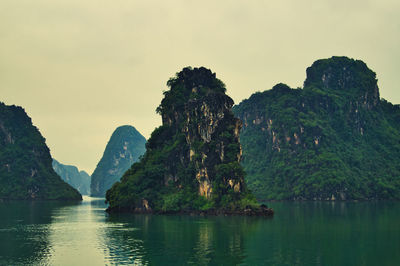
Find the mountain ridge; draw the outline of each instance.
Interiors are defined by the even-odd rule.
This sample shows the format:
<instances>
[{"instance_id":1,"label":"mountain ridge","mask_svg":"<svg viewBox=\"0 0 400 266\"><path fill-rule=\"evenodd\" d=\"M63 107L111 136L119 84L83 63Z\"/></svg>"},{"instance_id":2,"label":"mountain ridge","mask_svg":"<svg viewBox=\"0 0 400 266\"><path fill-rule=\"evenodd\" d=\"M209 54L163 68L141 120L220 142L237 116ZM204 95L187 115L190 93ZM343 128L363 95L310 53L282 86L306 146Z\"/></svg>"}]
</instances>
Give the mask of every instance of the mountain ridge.
<instances>
[{"instance_id":1,"label":"mountain ridge","mask_svg":"<svg viewBox=\"0 0 400 266\"><path fill-rule=\"evenodd\" d=\"M53 158L52 166L56 173L66 182L76 189L83 195L89 195L90 193L90 183L91 179L88 173L83 170L79 170L76 166L63 164Z\"/></svg>"},{"instance_id":2,"label":"mountain ridge","mask_svg":"<svg viewBox=\"0 0 400 266\"><path fill-rule=\"evenodd\" d=\"M52 167L52 159L44 138L36 127L32 123L32 121L23 108L13 105L9 106L0 102L0 185L0 198L5 199L19 199L34 200L38 199L49 200L81 200L82 198L79 192L62 180L55 172Z\"/></svg>"},{"instance_id":3,"label":"mountain ridge","mask_svg":"<svg viewBox=\"0 0 400 266\"><path fill-rule=\"evenodd\" d=\"M347 199L400 199L400 160L399 107L379 98L379 89L377 85L376 75L364 62L344 57L333 57L316 61L306 71L307 77L303 88L293 89L284 84L278 84L270 90L256 93L233 108L234 113L242 120L244 125L241 134L241 141L243 149L243 165L247 173L247 182L258 198L267 199L318 200Z\"/></svg>"}]
</instances>

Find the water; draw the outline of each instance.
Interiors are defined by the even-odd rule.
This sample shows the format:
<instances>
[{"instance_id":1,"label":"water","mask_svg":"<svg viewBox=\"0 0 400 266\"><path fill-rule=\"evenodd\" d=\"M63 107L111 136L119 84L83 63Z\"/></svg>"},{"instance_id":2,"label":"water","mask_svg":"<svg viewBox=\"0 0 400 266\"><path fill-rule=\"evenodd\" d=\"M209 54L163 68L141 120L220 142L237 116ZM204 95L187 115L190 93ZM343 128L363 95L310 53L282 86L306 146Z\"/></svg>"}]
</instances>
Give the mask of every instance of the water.
<instances>
[{"instance_id":1,"label":"water","mask_svg":"<svg viewBox=\"0 0 400 266\"><path fill-rule=\"evenodd\" d=\"M268 203L277 212L274 218L242 217L199 217L183 216L127 215L109 216L103 211L106 207L103 199L85 197L83 203L69 204L53 202L0 202L0 265L151 265L350 265L400 265L400 202L361 202L357 203L305 202L301 203L285 202Z\"/></svg>"}]
</instances>

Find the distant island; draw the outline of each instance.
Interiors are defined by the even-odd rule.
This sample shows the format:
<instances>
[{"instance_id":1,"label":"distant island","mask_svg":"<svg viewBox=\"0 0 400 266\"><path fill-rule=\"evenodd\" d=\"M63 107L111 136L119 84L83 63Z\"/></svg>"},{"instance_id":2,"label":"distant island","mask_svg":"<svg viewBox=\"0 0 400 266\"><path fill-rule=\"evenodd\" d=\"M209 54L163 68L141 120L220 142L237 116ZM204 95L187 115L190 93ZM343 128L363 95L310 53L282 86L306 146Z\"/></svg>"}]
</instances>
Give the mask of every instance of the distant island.
<instances>
[{"instance_id":1,"label":"distant island","mask_svg":"<svg viewBox=\"0 0 400 266\"><path fill-rule=\"evenodd\" d=\"M53 158L52 166L55 171L63 180L76 189L83 195L90 195L90 176L84 171L83 170L79 171L77 167L72 165L66 165L59 162L55 159Z\"/></svg>"},{"instance_id":2,"label":"distant island","mask_svg":"<svg viewBox=\"0 0 400 266\"><path fill-rule=\"evenodd\" d=\"M108 212L159 213L195 212L199 213L218 214L272 215L273 211L265 206L260 206L245 184L243 168L240 164L241 156L241 147L239 141L239 134L241 127L241 122L232 113L233 100L225 94L225 85L208 68L185 68L168 81L169 90L164 93L164 98L156 111L162 116L162 125L153 131L146 145L147 150L139 162L135 163L123 176L120 182L115 183L106 194L106 200L109 204Z\"/></svg>"},{"instance_id":3,"label":"distant island","mask_svg":"<svg viewBox=\"0 0 400 266\"><path fill-rule=\"evenodd\" d=\"M105 197L106 190L110 189L113 184L121 179L122 175L131 167L133 163L138 161L139 157L143 155L145 151L145 147L146 139L132 126L127 125L116 128L107 144L103 155L91 177L90 195L96 197Z\"/></svg>"},{"instance_id":4,"label":"distant island","mask_svg":"<svg viewBox=\"0 0 400 266\"><path fill-rule=\"evenodd\" d=\"M55 172L52 167L52 160L49 149L45 143L44 139L37 128L33 126L30 118L26 113L23 108L12 105L11 107L0 102L0 199L37 200L82 200L81 194L75 189L62 180Z\"/></svg>"},{"instance_id":5,"label":"distant island","mask_svg":"<svg viewBox=\"0 0 400 266\"><path fill-rule=\"evenodd\" d=\"M364 62L344 57L334 57L316 61L307 70L307 77L302 88L293 89L284 84L278 84L270 90L256 93L233 108L234 114L244 122L240 137L243 150L243 165L246 172L248 185L259 199L276 200L351 200L400 199L400 107L380 98L375 73L369 69Z\"/></svg>"}]
</instances>

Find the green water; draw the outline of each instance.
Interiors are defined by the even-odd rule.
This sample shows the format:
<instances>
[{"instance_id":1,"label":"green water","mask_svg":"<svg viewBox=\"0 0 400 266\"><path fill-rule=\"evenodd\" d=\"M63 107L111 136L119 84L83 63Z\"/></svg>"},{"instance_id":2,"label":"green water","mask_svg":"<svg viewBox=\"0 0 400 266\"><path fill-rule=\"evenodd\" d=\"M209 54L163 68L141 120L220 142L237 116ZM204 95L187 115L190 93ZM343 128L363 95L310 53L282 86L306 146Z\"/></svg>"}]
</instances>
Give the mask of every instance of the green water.
<instances>
[{"instance_id":1,"label":"green water","mask_svg":"<svg viewBox=\"0 0 400 266\"><path fill-rule=\"evenodd\" d=\"M0 265L122 265L126 264L143 265L334 265L400 265L400 202L365 202L353 203L307 202L303 203L283 202L268 203L277 212L274 218L241 217L208 217L132 215L109 216L104 212L105 206L102 199L95 199L86 197L83 202L71 205L54 202L0 202Z\"/></svg>"}]
</instances>

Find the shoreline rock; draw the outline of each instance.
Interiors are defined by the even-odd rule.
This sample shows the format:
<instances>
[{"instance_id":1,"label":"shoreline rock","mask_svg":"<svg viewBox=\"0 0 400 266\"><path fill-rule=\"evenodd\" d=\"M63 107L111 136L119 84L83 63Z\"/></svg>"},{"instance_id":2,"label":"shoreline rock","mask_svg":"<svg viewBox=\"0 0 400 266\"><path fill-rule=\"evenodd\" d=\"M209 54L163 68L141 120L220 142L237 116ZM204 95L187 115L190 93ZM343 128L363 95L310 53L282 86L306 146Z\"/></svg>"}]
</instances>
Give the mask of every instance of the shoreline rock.
<instances>
[{"instance_id":1,"label":"shoreline rock","mask_svg":"<svg viewBox=\"0 0 400 266\"><path fill-rule=\"evenodd\" d=\"M129 208L124 209L108 208L105 211L109 214L126 213L133 214L142 214L165 215L179 215L202 216L255 216L272 217L274 214L274 210L271 208L269 208L265 205L261 205L260 208L255 209L250 207L246 207L245 209L239 210L214 209L207 210L201 211L203 210L183 210L175 212L173 211L157 211L142 209L134 208L136 209L127 209Z\"/></svg>"}]
</instances>

